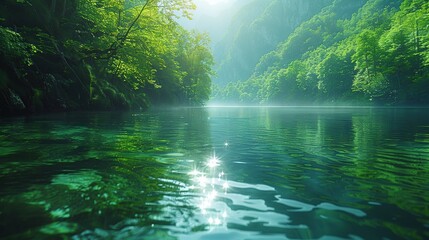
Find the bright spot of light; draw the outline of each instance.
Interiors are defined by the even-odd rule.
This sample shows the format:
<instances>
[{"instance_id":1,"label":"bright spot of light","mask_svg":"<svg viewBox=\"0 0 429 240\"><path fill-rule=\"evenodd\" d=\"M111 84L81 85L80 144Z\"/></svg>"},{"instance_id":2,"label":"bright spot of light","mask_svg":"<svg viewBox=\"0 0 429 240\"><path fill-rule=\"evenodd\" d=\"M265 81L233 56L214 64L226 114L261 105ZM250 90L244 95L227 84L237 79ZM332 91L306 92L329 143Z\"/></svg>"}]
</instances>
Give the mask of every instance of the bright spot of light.
<instances>
[{"instance_id":1,"label":"bright spot of light","mask_svg":"<svg viewBox=\"0 0 429 240\"><path fill-rule=\"evenodd\" d=\"M202 174L201 172L196 169L195 169L188 173L189 175L196 176Z\"/></svg>"},{"instance_id":2,"label":"bright spot of light","mask_svg":"<svg viewBox=\"0 0 429 240\"><path fill-rule=\"evenodd\" d=\"M227 212L225 210L222 214L223 219L224 218L227 218Z\"/></svg>"},{"instance_id":3,"label":"bright spot of light","mask_svg":"<svg viewBox=\"0 0 429 240\"><path fill-rule=\"evenodd\" d=\"M217 209L219 204L216 203L220 194L222 194L222 190L226 194L229 187L225 172L217 169L221 164L220 159L216 155L214 151L212 156L207 159L205 163L205 167L201 168L193 168L188 174L190 178L193 183L189 187L189 189L199 191L201 197L197 204L199 208L201 213L207 221L209 225L213 227L217 226L222 225L226 222L227 214L226 210L222 211L219 209ZM225 147L227 144L225 141Z\"/></svg>"},{"instance_id":4,"label":"bright spot of light","mask_svg":"<svg viewBox=\"0 0 429 240\"><path fill-rule=\"evenodd\" d=\"M217 191L213 189L209 194L208 197L208 199L212 201L213 200L215 199L217 195Z\"/></svg>"},{"instance_id":5,"label":"bright spot of light","mask_svg":"<svg viewBox=\"0 0 429 240\"><path fill-rule=\"evenodd\" d=\"M210 168L214 168L218 166L219 166L219 159L214 155L208 160L207 165Z\"/></svg>"},{"instance_id":6,"label":"bright spot of light","mask_svg":"<svg viewBox=\"0 0 429 240\"><path fill-rule=\"evenodd\" d=\"M198 180L200 187L205 188L207 184L208 179L207 178L206 176L202 175L198 178Z\"/></svg>"},{"instance_id":7,"label":"bright spot of light","mask_svg":"<svg viewBox=\"0 0 429 240\"><path fill-rule=\"evenodd\" d=\"M225 181L222 186L223 189L225 189L225 192L229 187L229 186L228 182Z\"/></svg>"},{"instance_id":8,"label":"bright spot of light","mask_svg":"<svg viewBox=\"0 0 429 240\"><path fill-rule=\"evenodd\" d=\"M219 225L221 224L221 220L217 217L211 217L208 219L208 223L211 225Z\"/></svg>"},{"instance_id":9,"label":"bright spot of light","mask_svg":"<svg viewBox=\"0 0 429 240\"><path fill-rule=\"evenodd\" d=\"M203 0L206 2L211 5L213 5L224 4L228 2L228 0Z\"/></svg>"}]
</instances>

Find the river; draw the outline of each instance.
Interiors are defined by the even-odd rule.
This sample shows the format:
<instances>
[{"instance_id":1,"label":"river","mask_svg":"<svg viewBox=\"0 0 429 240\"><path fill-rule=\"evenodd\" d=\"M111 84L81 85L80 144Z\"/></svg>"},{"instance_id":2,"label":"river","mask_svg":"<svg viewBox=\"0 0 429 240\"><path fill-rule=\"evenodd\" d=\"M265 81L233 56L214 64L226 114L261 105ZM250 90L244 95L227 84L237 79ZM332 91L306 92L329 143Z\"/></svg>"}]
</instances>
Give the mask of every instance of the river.
<instances>
[{"instance_id":1,"label":"river","mask_svg":"<svg viewBox=\"0 0 429 240\"><path fill-rule=\"evenodd\" d=\"M429 108L377 108L241 107L213 108L183 108L156 110L139 113L65 113L0 119L0 238L5 239L261 239L429 239Z\"/></svg>"}]
</instances>

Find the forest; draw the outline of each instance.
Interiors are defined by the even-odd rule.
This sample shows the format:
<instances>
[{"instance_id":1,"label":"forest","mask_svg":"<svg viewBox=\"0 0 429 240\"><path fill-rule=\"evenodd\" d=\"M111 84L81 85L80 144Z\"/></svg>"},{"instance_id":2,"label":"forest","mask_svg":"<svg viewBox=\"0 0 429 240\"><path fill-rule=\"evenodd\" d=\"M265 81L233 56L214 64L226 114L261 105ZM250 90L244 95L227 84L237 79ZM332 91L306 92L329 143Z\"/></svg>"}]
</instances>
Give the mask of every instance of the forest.
<instances>
[{"instance_id":1,"label":"forest","mask_svg":"<svg viewBox=\"0 0 429 240\"><path fill-rule=\"evenodd\" d=\"M429 0L0 0L0 239L67 239L222 240L251 239L266 240L313 239L429 239Z\"/></svg>"},{"instance_id":2,"label":"forest","mask_svg":"<svg viewBox=\"0 0 429 240\"><path fill-rule=\"evenodd\" d=\"M16 114L76 110L107 110L146 109L152 105L200 105L207 101L210 95L213 58L208 46L210 40L206 34L186 30L175 21L182 17L190 18L195 5L191 0L33 0L4 0L0 6L0 114Z\"/></svg>"},{"instance_id":3,"label":"forest","mask_svg":"<svg viewBox=\"0 0 429 240\"><path fill-rule=\"evenodd\" d=\"M334 105L428 105L429 99L429 2L422 0L374 0L360 1L333 0L314 3L310 1L300 1L307 9L293 18L294 12L279 11L286 2L274 1L258 13L255 21L240 26L227 47L228 51L223 55L227 60L218 67L221 76L214 88L213 101L217 103L299 105L303 104ZM258 38L258 43L265 42L260 36L264 33L256 26L261 23L271 23L272 30L268 29L266 35L282 38L278 33L280 28L288 30L289 25L274 25L288 17L292 18L289 22L300 22L283 40L267 42L276 47L255 59L247 50L240 55L239 49L245 48L248 40ZM237 65L243 69L238 77L230 68ZM310 10L316 13L312 16L306 15ZM251 60L241 62L239 58ZM236 65L224 64L229 61ZM255 48L252 44L248 49ZM228 82L225 78L233 79Z\"/></svg>"},{"instance_id":4,"label":"forest","mask_svg":"<svg viewBox=\"0 0 429 240\"><path fill-rule=\"evenodd\" d=\"M219 21L225 34L220 42L212 43L208 32L186 29L179 23L181 19L191 19L196 7L193 0L4 0L0 7L0 114L15 114L77 110L115 110L146 109L152 106L203 105L208 103L266 105L427 105L429 100L429 3L424 0L360 0L351 2L346 0L287 0L235 2L237 10L229 23Z\"/></svg>"}]
</instances>

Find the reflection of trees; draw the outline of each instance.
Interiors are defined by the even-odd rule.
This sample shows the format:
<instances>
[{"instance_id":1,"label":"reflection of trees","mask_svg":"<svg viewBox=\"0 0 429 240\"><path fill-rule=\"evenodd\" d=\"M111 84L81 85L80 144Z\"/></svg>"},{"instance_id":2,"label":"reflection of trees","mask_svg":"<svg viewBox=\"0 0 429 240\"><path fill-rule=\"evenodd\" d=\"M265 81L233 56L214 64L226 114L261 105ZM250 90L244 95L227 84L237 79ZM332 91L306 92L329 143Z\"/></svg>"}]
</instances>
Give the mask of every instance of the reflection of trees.
<instances>
[{"instance_id":1,"label":"reflection of trees","mask_svg":"<svg viewBox=\"0 0 429 240\"><path fill-rule=\"evenodd\" d=\"M103 191L110 191L105 202L110 214L118 215L115 220L112 216L109 217L110 221L117 222L126 218L136 218L140 220L142 225L158 224L163 225L175 225L178 215L188 219L191 214L192 207L187 207L186 199L179 196L184 183L188 181L186 173L173 173L184 169L182 158L194 154L192 150L208 143L204 139L208 141L207 118L204 109L181 109L146 113L132 117L128 116L116 124L124 124L119 128L115 128L115 122L110 122L104 127L105 141L109 142L108 151L104 151L105 157L111 159L110 174L104 184ZM101 222L97 218L95 222ZM110 202L114 202L113 207Z\"/></svg>"},{"instance_id":2,"label":"reflection of trees","mask_svg":"<svg viewBox=\"0 0 429 240\"><path fill-rule=\"evenodd\" d=\"M360 185L360 191L356 191L361 198L368 199L373 199L397 205L401 208L414 213L418 215L425 211L425 207L420 203L429 201L429 195L425 194L426 189L422 186L429 186L429 181L427 178L429 171L425 165L425 159L429 159L429 154L424 150L428 147L415 141L421 136L422 126L427 125L427 114L422 113L410 110L406 111L394 110L381 110L374 113L363 116L354 116L353 120L355 155L353 159L355 165L346 172L352 176L363 180ZM378 186L368 184L367 181L379 182Z\"/></svg>"},{"instance_id":3,"label":"reflection of trees","mask_svg":"<svg viewBox=\"0 0 429 240\"><path fill-rule=\"evenodd\" d=\"M193 154L193 148L199 148L201 153L210 143L206 112L202 109L183 109L179 111L151 112L133 115L127 113L73 114L65 115L57 121L47 119L43 123L43 131L34 130L37 134L20 135L20 128L15 128L16 133L12 140L19 142L22 138L26 139L26 145L36 157L17 178L14 172L2 171L2 179L14 180L14 187L23 190L0 195L1 209L11 206L11 202L20 203L20 209L31 209L30 206L37 206L49 216L41 222L34 222L15 231L20 231L33 227L40 227L51 234L72 234L87 229L98 228L115 231L130 225L137 226L166 225L175 227L178 216L184 222L190 221L194 207L189 205L181 193L188 177L183 169L189 170L183 164L184 160ZM40 181L26 181L27 175ZM51 224L59 221L68 223L56 226ZM16 162L12 153L8 160ZM38 126L36 121L30 127ZM23 214L16 218L25 218ZM47 223L50 227L43 227Z\"/></svg>"},{"instance_id":4,"label":"reflection of trees","mask_svg":"<svg viewBox=\"0 0 429 240\"><path fill-rule=\"evenodd\" d=\"M346 156L349 151L353 148L352 143L353 139L352 130L351 112L347 110L323 109L312 109L292 108L290 109L272 109L269 113L269 125L264 124L271 127L270 131L276 131L275 137L269 137L273 141L272 145L282 145L278 150L278 159L273 164L279 165L277 173L280 180L275 181L284 183L286 189L296 189L293 194L295 199L307 202L310 196L314 199L314 205L323 198L327 201L340 201L344 196L347 183L341 179L341 174L337 169L340 164L340 156Z\"/></svg>"},{"instance_id":5,"label":"reflection of trees","mask_svg":"<svg viewBox=\"0 0 429 240\"><path fill-rule=\"evenodd\" d=\"M290 110L272 109L267 112L266 121L259 122L264 126L264 140L270 149L272 159L260 161L270 167L266 169L272 182L268 184L297 200L314 203L324 201L356 207L385 220L381 224L395 232L412 232L413 226L422 226L429 213L425 203L429 202L427 191L429 171L426 163L429 158L428 147L429 132L427 119L429 114L423 110L376 109L334 110L294 109ZM368 202L379 202L384 205L377 207L368 205ZM390 213L396 212L395 218L399 220L393 224ZM374 223L361 221L369 226Z\"/></svg>"},{"instance_id":6,"label":"reflection of trees","mask_svg":"<svg viewBox=\"0 0 429 240\"><path fill-rule=\"evenodd\" d=\"M368 210L384 220L376 222L367 220L361 223L373 227L382 225L399 235L408 236L419 239L419 234L415 229L423 225L429 213L425 206L429 199L427 192L429 184L427 177L429 173L424 159L429 159L429 155L425 150L428 146L417 142L422 130L428 132L428 129L422 129L421 126L427 126L428 115L419 111L411 110L379 109L364 115L353 115L354 149L351 155L352 165L342 167L341 171L355 180L353 185L349 186L350 195L354 198L384 203L382 207L372 208ZM393 217L392 212L397 212ZM392 218L397 220L392 222Z\"/></svg>"}]
</instances>

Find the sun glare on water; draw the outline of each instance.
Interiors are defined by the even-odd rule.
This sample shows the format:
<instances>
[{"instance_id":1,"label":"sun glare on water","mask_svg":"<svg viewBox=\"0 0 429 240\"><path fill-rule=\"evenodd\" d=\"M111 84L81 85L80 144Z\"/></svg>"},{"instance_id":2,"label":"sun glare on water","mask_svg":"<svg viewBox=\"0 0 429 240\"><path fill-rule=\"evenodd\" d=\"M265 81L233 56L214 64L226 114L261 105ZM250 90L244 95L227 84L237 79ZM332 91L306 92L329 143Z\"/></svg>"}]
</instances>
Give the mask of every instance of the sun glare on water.
<instances>
[{"instance_id":1,"label":"sun glare on water","mask_svg":"<svg viewBox=\"0 0 429 240\"><path fill-rule=\"evenodd\" d=\"M191 184L189 187L190 190L198 191L200 195L200 199L197 203L201 213L206 219L207 223L211 226L219 226L226 223L227 213L226 209L218 209L216 202L218 196L225 196L227 193L229 187L230 187L224 171L220 169L221 165L221 159L214 153L206 160L201 169L194 168L187 174L190 176Z\"/></svg>"}]
</instances>

